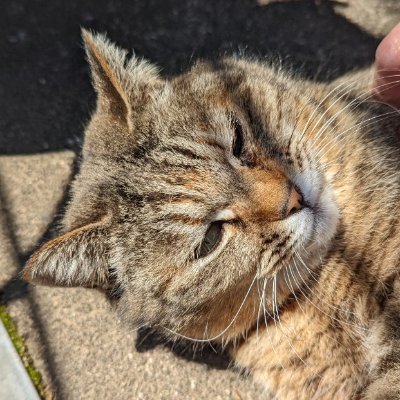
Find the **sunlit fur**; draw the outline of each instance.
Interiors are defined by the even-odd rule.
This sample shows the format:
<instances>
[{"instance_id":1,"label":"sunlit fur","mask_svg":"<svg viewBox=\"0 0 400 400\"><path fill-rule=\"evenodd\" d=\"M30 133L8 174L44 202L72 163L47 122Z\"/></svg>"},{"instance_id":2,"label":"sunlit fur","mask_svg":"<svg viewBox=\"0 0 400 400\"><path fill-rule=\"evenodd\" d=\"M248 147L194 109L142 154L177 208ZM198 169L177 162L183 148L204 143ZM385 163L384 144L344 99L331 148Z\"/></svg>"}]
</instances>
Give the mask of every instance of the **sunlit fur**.
<instances>
[{"instance_id":1,"label":"sunlit fur","mask_svg":"<svg viewBox=\"0 0 400 400\"><path fill-rule=\"evenodd\" d=\"M81 169L73 184L70 202L64 220L65 234L44 245L31 258L24 271L24 278L33 282L66 286L100 287L119 297L117 309L130 326L150 325L170 336L202 341L215 340L229 346L236 365L247 370L278 399L398 399L400 391L400 291L398 277L400 242L398 215L400 192L398 117L396 110L372 102L367 89L368 73L329 84L318 84L301 80L263 62L231 58L215 63L198 63L187 73L165 81L153 66L136 58L127 61L126 54L103 37L84 32L84 40L99 102L86 131ZM211 222L224 220L224 232L216 249L200 259L195 255ZM304 208L292 214L287 212L289 191L294 187L303 195ZM243 131L243 153L240 160L231 153L236 124L239 120Z\"/></svg>"}]
</instances>

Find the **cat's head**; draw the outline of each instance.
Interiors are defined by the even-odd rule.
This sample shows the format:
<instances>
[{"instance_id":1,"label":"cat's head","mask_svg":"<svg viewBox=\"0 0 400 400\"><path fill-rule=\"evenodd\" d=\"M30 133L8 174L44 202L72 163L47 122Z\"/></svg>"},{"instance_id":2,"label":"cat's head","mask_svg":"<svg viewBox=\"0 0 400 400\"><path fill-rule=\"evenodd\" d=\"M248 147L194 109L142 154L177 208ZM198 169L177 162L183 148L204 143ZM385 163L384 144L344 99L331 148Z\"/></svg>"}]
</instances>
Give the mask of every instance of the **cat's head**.
<instances>
[{"instance_id":1,"label":"cat's head","mask_svg":"<svg viewBox=\"0 0 400 400\"><path fill-rule=\"evenodd\" d=\"M146 323L195 338L230 338L244 332L263 314L272 314L274 300L279 305L308 278L309 270L326 250L336 228L338 213L333 193L321 169L309 140L313 103L299 87L277 70L262 64L238 59L226 59L216 63L199 63L187 73L174 79L164 80L154 66L135 57L127 60L127 53L110 43L105 37L83 32L94 85L98 95L97 107L86 130L81 169L73 184L71 200L64 219L65 233L43 245L30 259L24 270L24 278L35 283L65 286L99 287L119 293L119 307L126 318L136 324Z\"/></svg>"}]
</instances>

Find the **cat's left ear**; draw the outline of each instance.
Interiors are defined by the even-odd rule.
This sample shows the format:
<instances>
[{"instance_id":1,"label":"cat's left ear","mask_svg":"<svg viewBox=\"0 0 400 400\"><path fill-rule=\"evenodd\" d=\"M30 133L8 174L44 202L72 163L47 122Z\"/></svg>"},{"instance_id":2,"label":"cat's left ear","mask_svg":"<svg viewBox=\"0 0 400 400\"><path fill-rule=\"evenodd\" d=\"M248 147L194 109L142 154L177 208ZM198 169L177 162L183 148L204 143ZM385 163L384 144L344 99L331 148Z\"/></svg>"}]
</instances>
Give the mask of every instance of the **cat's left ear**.
<instances>
[{"instance_id":1,"label":"cat's left ear","mask_svg":"<svg viewBox=\"0 0 400 400\"><path fill-rule=\"evenodd\" d=\"M154 88L162 86L162 80L159 75L158 70L154 65L146 61L135 56L128 58L128 52L112 43L104 34L93 34L82 28L82 36L88 61L90 65L93 84L98 96L97 103L100 108L102 113L106 113L113 118L117 118L120 123L129 124L132 112L146 101L146 97L151 93Z\"/></svg>"},{"instance_id":2,"label":"cat's left ear","mask_svg":"<svg viewBox=\"0 0 400 400\"><path fill-rule=\"evenodd\" d=\"M23 270L22 275L23 279L32 283L53 286L75 286L109 288L110 284L108 254L108 230L103 223L93 223L71 231L64 234L46 243L31 256Z\"/></svg>"}]
</instances>

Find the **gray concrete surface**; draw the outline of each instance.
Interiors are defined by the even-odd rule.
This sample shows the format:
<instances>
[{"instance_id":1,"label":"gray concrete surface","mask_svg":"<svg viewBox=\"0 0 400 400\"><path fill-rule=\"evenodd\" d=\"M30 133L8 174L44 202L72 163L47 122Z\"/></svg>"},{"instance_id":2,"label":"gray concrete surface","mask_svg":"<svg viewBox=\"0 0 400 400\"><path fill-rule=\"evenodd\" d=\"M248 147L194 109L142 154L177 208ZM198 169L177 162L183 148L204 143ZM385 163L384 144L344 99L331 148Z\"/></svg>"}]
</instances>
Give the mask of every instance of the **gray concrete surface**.
<instances>
[{"instance_id":1,"label":"gray concrete surface","mask_svg":"<svg viewBox=\"0 0 400 400\"><path fill-rule=\"evenodd\" d=\"M0 323L0 399L27 400L40 400L38 395L10 339L2 323Z\"/></svg>"},{"instance_id":2,"label":"gray concrete surface","mask_svg":"<svg viewBox=\"0 0 400 400\"><path fill-rule=\"evenodd\" d=\"M374 50L379 40L400 18L400 2L396 0L306 1L234 0L230 1L162 0L122 2L89 1L51 2L16 0L3 5L0 21L0 299L6 304L27 344L29 350L48 387L45 398L98 400L153 399L235 399L265 399L266 395L246 377L226 368L226 358L214 355L210 348L196 354L162 344L158 338L143 332L129 332L118 320L104 297L95 290L32 287L23 284L17 277L21 267L35 246L52 234L48 226L55 225L73 170L75 153L79 152L82 128L93 105L93 95L79 42L79 25L109 32L112 39L163 65L165 74L172 75L186 68L200 56L210 57L243 47L260 56L281 54L284 66L302 67L304 76L322 80L331 79L354 68L361 68L373 61Z\"/></svg>"}]
</instances>

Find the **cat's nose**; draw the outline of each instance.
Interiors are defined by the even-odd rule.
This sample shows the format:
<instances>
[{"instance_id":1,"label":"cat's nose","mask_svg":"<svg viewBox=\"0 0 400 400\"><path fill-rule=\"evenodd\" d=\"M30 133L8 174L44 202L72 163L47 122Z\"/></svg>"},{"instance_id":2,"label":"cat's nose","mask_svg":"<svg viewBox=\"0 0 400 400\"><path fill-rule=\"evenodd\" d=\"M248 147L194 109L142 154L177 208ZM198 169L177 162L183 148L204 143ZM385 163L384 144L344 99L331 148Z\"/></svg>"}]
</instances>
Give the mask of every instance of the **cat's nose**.
<instances>
[{"instance_id":1,"label":"cat's nose","mask_svg":"<svg viewBox=\"0 0 400 400\"><path fill-rule=\"evenodd\" d=\"M303 198L301 194L296 188L296 187L292 185L290 190L289 193L287 205L286 210L286 217L288 217L293 214L300 210L304 207L303 202Z\"/></svg>"},{"instance_id":2,"label":"cat's nose","mask_svg":"<svg viewBox=\"0 0 400 400\"><path fill-rule=\"evenodd\" d=\"M274 222L283 220L306 206L300 191L288 178L284 172L279 169L279 165L276 165L271 162L267 168L261 168L257 169L244 167L240 170L243 181L248 191L245 196L241 197L235 206L235 211L242 219L263 224L266 222Z\"/></svg>"}]
</instances>

